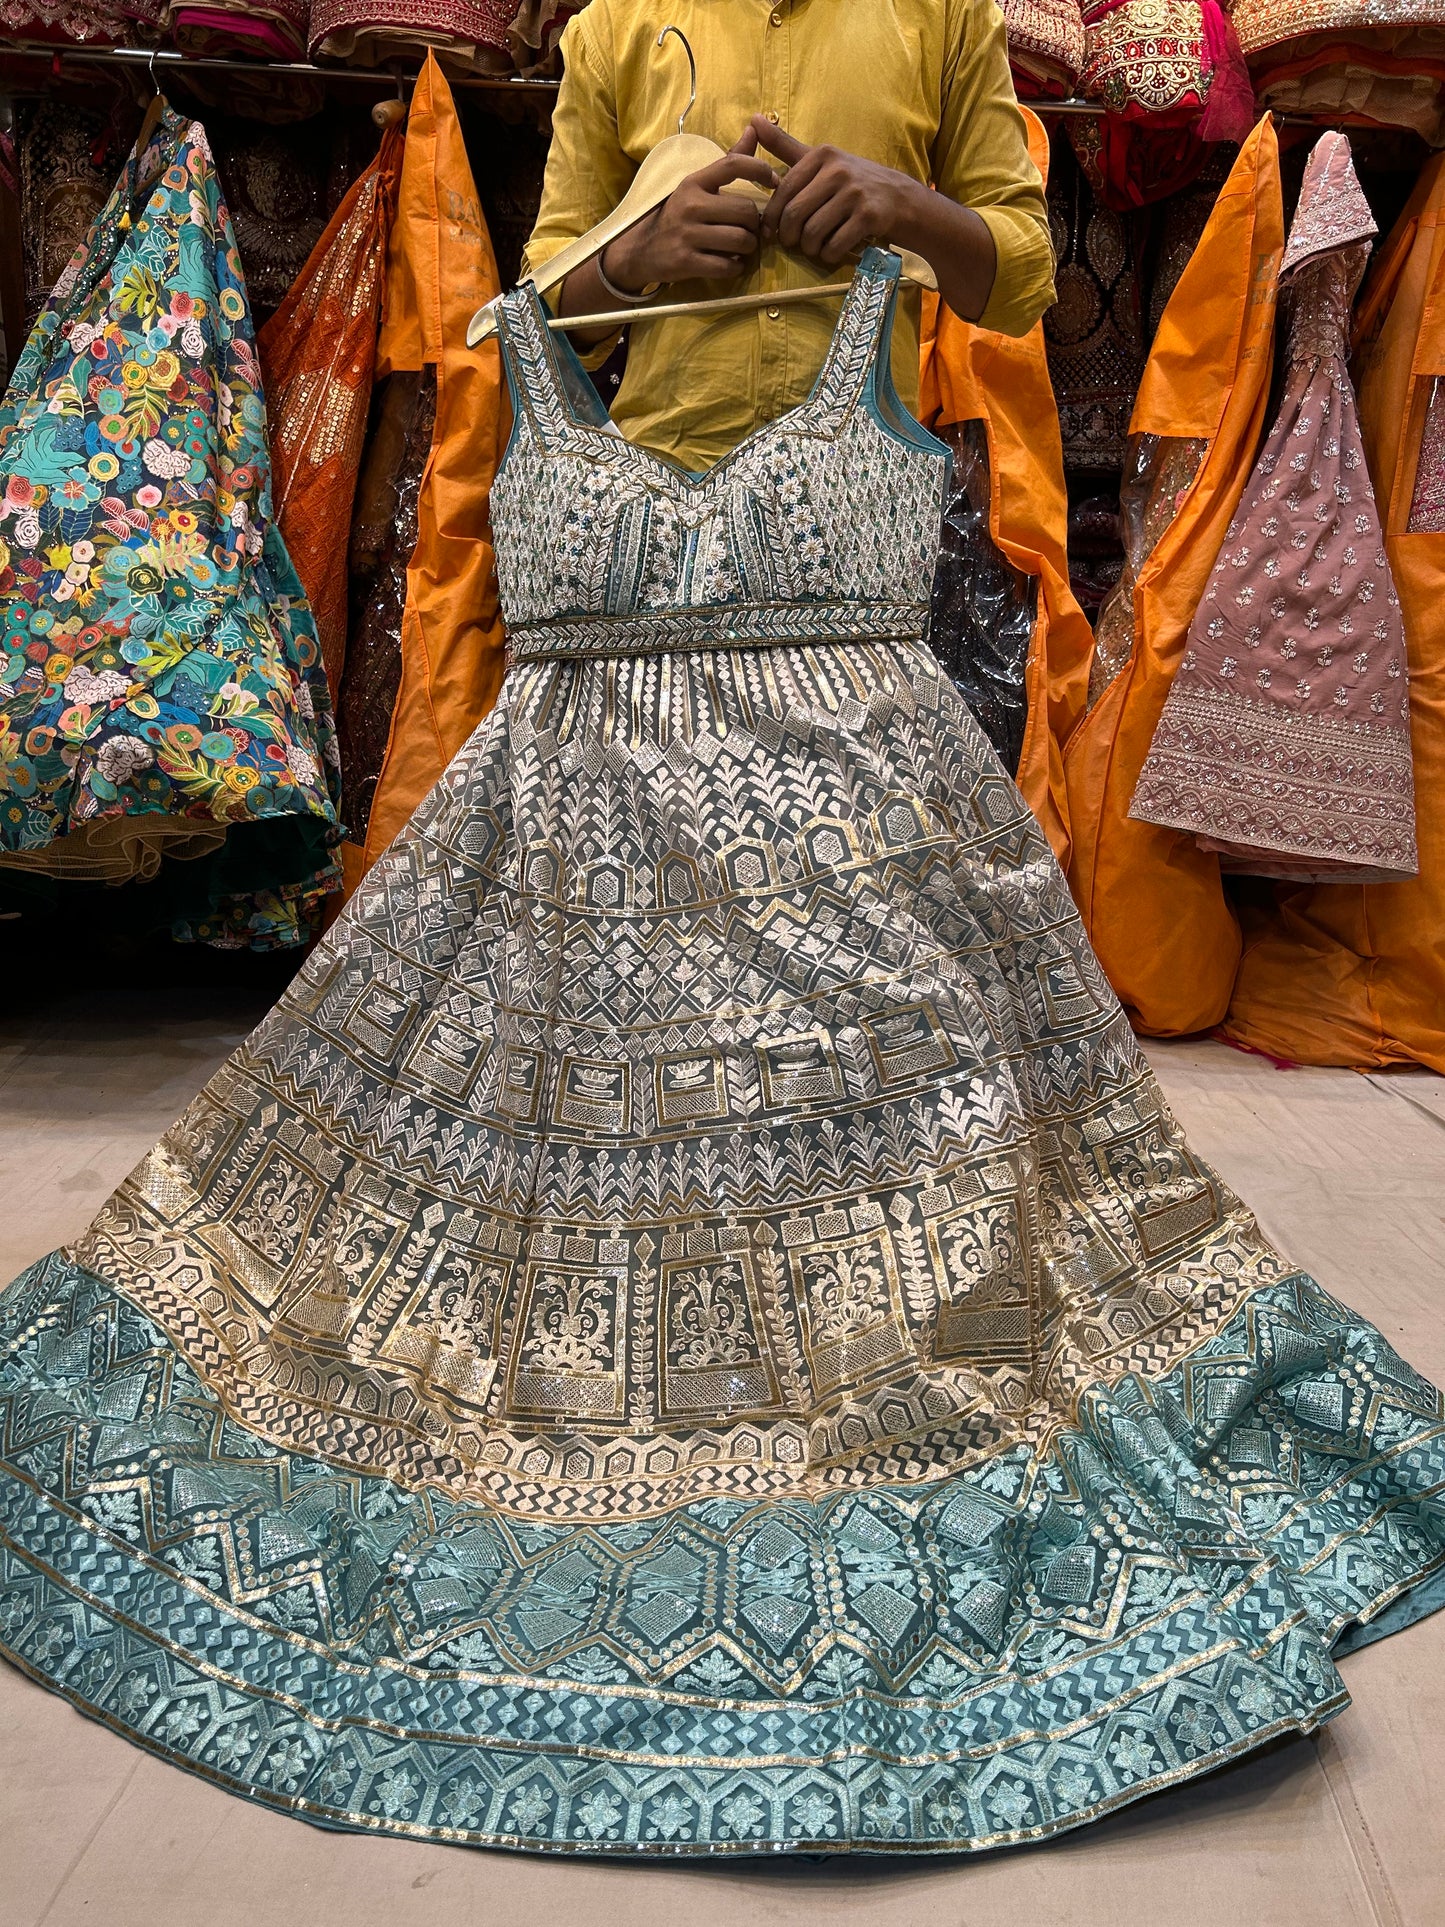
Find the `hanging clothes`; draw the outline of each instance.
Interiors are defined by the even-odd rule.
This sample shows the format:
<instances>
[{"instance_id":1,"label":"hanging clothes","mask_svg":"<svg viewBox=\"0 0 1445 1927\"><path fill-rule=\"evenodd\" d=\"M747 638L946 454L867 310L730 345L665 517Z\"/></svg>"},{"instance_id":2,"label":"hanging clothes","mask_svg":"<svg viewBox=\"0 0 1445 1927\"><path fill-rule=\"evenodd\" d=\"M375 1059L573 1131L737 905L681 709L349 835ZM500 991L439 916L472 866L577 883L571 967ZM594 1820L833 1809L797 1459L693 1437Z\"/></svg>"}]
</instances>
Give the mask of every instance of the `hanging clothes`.
<instances>
[{"instance_id":1,"label":"hanging clothes","mask_svg":"<svg viewBox=\"0 0 1445 1927\"><path fill-rule=\"evenodd\" d=\"M402 675L402 642L410 562L419 536L419 498L436 427L436 370L429 366L419 371L397 370L384 379L357 495L349 558L351 618L337 711L343 778L342 815L351 848L364 849L369 834L371 810L387 753Z\"/></svg>"},{"instance_id":2,"label":"hanging clothes","mask_svg":"<svg viewBox=\"0 0 1445 1927\"><path fill-rule=\"evenodd\" d=\"M1200 0L1085 0L1082 11L1087 33L1081 88L1086 97L1098 100L1113 114L1160 124L1165 115L1181 123L1197 119L1209 95L1210 64Z\"/></svg>"},{"instance_id":3,"label":"hanging clothes","mask_svg":"<svg viewBox=\"0 0 1445 1927\"><path fill-rule=\"evenodd\" d=\"M368 67L384 66L397 61L413 64L421 57L434 58L454 74L510 72L513 63L508 35L519 0L312 0L309 33L311 59Z\"/></svg>"},{"instance_id":4,"label":"hanging clothes","mask_svg":"<svg viewBox=\"0 0 1445 1927\"><path fill-rule=\"evenodd\" d=\"M587 0L522 0L507 30L508 43L516 70L524 77L552 76L560 72L561 60L558 48L562 33L571 18L587 4Z\"/></svg>"},{"instance_id":5,"label":"hanging clothes","mask_svg":"<svg viewBox=\"0 0 1445 1927\"><path fill-rule=\"evenodd\" d=\"M1240 933L1223 894L1218 859L1176 833L1131 820L1128 810L1198 603L1254 462L1268 404L1277 271L1284 247L1277 137L1265 119L1245 143L1160 324L1131 423L1131 468L1126 480L1126 572L1098 624L1098 655L1107 655L1110 675L1095 677L1091 710L1069 741L1064 758L1073 846L1070 880L1103 968L1141 1031L1173 1035L1211 1028L1224 1015L1237 966Z\"/></svg>"},{"instance_id":6,"label":"hanging clothes","mask_svg":"<svg viewBox=\"0 0 1445 1927\"><path fill-rule=\"evenodd\" d=\"M58 43L115 45L135 40L138 30L152 36L164 15L164 0L0 0L0 27L16 39Z\"/></svg>"},{"instance_id":7,"label":"hanging clothes","mask_svg":"<svg viewBox=\"0 0 1445 1927\"><path fill-rule=\"evenodd\" d=\"M1170 198L1159 211L1144 276L1148 291L1145 304L1146 338L1151 344L1168 303L1201 238L1235 157L1227 146L1218 142L1209 147L1197 178L1185 189Z\"/></svg>"},{"instance_id":8,"label":"hanging clothes","mask_svg":"<svg viewBox=\"0 0 1445 1927\"><path fill-rule=\"evenodd\" d=\"M1445 603L1445 448L1438 397L1445 372L1445 158L1432 159L1388 241L1379 250L1357 311L1355 370L1364 447L1384 526L1389 563L1401 604L1407 648L1419 870L1416 880L1361 886L1280 887L1246 921L1246 946L1226 1031L1236 1041L1297 1062L1372 1067L1415 1062L1445 1073L1445 628L1440 619Z\"/></svg>"},{"instance_id":9,"label":"hanging clothes","mask_svg":"<svg viewBox=\"0 0 1445 1927\"><path fill-rule=\"evenodd\" d=\"M1342 134L1325 134L1310 157L1280 274L1288 325L1283 398L1194 620L1131 806L1133 819L1184 831L1230 871L1303 880L1374 881L1416 873L1416 845L1404 636L1346 366L1350 309L1376 229Z\"/></svg>"},{"instance_id":10,"label":"hanging clothes","mask_svg":"<svg viewBox=\"0 0 1445 1927\"><path fill-rule=\"evenodd\" d=\"M1381 7L1368 0L1238 0L1232 15L1260 102L1277 112L1411 129L1433 146L1445 145L1445 0L1409 0L1407 5Z\"/></svg>"},{"instance_id":11,"label":"hanging clothes","mask_svg":"<svg viewBox=\"0 0 1445 1927\"><path fill-rule=\"evenodd\" d=\"M1321 1723L1349 1702L1333 1659L1445 1601L1445 1401L1365 1322L1288 1264L1182 1135L1095 961L1043 835L922 643L947 460L888 379L899 259L865 251L812 398L761 426L708 475L686 475L618 435L531 288L501 306L517 426L494 496L513 661L499 702L268 1017L81 1234L0 1293L0 1651L139 1746L255 1803L333 1828L550 1852L670 1856L982 1850L1055 1834Z\"/></svg>"},{"instance_id":12,"label":"hanging clothes","mask_svg":"<svg viewBox=\"0 0 1445 1927\"><path fill-rule=\"evenodd\" d=\"M1068 583L1067 505L1058 419L1050 378L1044 322L1020 338L970 326L934 298L925 303L919 417L954 448L956 465L934 595L929 642L966 694L993 722L986 732L1015 778L1061 863L1068 864L1070 841L1061 748L1083 714L1093 635ZM1050 155L1048 138L1035 114L1024 110L1031 158L1047 177Z\"/></svg>"},{"instance_id":13,"label":"hanging clothes","mask_svg":"<svg viewBox=\"0 0 1445 1927\"><path fill-rule=\"evenodd\" d=\"M1002 0L1010 65L1020 100L1070 96L1075 93L1085 57L1085 31L1078 0Z\"/></svg>"},{"instance_id":14,"label":"hanging clothes","mask_svg":"<svg viewBox=\"0 0 1445 1927\"><path fill-rule=\"evenodd\" d=\"M521 277L526 245L538 218L549 149L546 127L508 122L494 116L475 116L468 128L468 154L481 195L483 211L503 287L513 287Z\"/></svg>"},{"instance_id":15,"label":"hanging clothes","mask_svg":"<svg viewBox=\"0 0 1445 1927\"><path fill-rule=\"evenodd\" d=\"M1082 485L1070 495L1067 544L1070 586L1084 613L1093 621L1119 580L1124 560L1120 506L1117 495L1104 490L1085 492Z\"/></svg>"},{"instance_id":16,"label":"hanging clothes","mask_svg":"<svg viewBox=\"0 0 1445 1927\"><path fill-rule=\"evenodd\" d=\"M262 125L250 118L214 116L207 123L222 189L244 267L251 310L257 327L264 327L294 287L359 171L348 132L329 117L285 126Z\"/></svg>"},{"instance_id":17,"label":"hanging clothes","mask_svg":"<svg viewBox=\"0 0 1445 1927\"><path fill-rule=\"evenodd\" d=\"M293 62L305 59L310 5L308 0L198 0L170 0L167 17L169 38L178 49L199 57L228 59L240 55L254 59Z\"/></svg>"},{"instance_id":18,"label":"hanging clothes","mask_svg":"<svg viewBox=\"0 0 1445 1927\"><path fill-rule=\"evenodd\" d=\"M1176 194L1193 180L1206 158L1208 141L1243 141L1254 120L1254 100L1245 61L1232 25L1218 0L1085 0L1086 58L1080 81L1080 93L1101 103L1108 111L1088 132L1096 151L1101 199L1117 210L1146 205Z\"/></svg>"},{"instance_id":19,"label":"hanging clothes","mask_svg":"<svg viewBox=\"0 0 1445 1927\"><path fill-rule=\"evenodd\" d=\"M379 155L350 190L283 303L257 339L268 402L275 516L312 608L330 690L339 692L346 647L347 613L347 547L340 534L349 527L371 400L386 264L386 238L394 219L403 137L395 127L385 134Z\"/></svg>"},{"instance_id":20,"label":"hanging clothes","mask_svg":"<svg viewBox=\"0 0 1445 1927\"><path fill-rule=\"evenodd\" d=\"M1048 369L1057 403L1065 471L1072 475L1117 472L1123 464L1128 424L1146 359L1138 268L1139 225L1135 219L1101 205L1077 156L1073 134L1056 133L1051 146L1047 199L1055 258L1056 301L1043 318Z\"/></svg>"},{"instance_id":21,"label":"hanging clothes","mask_svg":"<svg viewBox=\"0 0 1445 1927\"><path fill-rule=\"evenodd\" d=\"M952 455L928 631L928 645L954 684L1003 765L1010 773L1017 770L1027 723L1026 663L1037 614L1037 582L1006 559L991 530L993 488L987 431L981 419L933 427Z\"/></svg>"},{"instance_id":22,"label":"hanging clothes","mask_svg":"<svg viewBox=\"0 0 1445 1927\"><path fill-rule=\"evenodd\" d=\"M197 856L243 828L288 821L313 859L313 897L335 886L335 863L320 845L335 836L335 747L329 700L310 613L271 514L265 416L244 281L203 128L167 109L144 151L134 153L82 251L63 275L31 336L0 411L0 606L6 659L0 673L0 866L114 880L154 874L163 853Z\"/></svg>"},{"instance_id":23,"label":"hanging clothes","mask_svg":"<svg viewBox=\"0 0 1445 1927\"><path fill-rule=\"evenodd\" d=\"M24 276L26 330L33 326L58 280L86 239L114 186L115 158L106 159L113 142L112 128L103 116L59 99L17 102L15 140Z\"/></svg>"},{"instance_id":24,"label":"hanging clothes","mask_svg":"<svg viewBox=\"0 0 1445 1927\"><path fill-rule=\"evenodd\" d=\"M429 54L412 98L395 221L390 236L385 318L378 354L377 375L432 370L434 409L429 455L416 497L417 537L406 567L406 592L400 627L400 681L363 836L352 830L342 853L350 889L399 831L495 701L503 673L505 641L497 594L488 503L509 417L497 344L468 349L465 330L475 310L500 292L496 265L450 90L434 57ZM350 710L353 692L343 687L343 703Z\"/></svg>"}]
</instances>

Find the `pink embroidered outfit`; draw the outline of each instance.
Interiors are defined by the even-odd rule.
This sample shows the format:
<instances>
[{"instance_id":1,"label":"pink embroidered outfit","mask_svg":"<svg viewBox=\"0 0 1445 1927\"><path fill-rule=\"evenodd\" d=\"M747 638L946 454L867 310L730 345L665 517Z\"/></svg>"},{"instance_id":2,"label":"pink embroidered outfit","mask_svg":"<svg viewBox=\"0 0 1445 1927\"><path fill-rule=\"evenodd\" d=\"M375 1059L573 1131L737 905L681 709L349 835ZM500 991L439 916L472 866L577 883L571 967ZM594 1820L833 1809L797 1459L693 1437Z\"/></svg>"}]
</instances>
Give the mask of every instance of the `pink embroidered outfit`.
<instances>
[{"instance_id":1,"label":"pink embroidered outfit","mask_svg":"<svg viewBox=\"0 0 1445 1927\"><path fill-rule=\"evenodd\" d=\"M1229 870L1290 880L1377 881L1414 875L1417 865L1405 641L1346 364L1350 308L1376 227L1354 173L1348 140L1327 132L1312 152L1280 272L1290 315L1283 398L1200 605L1130 808L1135 819L1187 832Z\"/></svg>"}]
</instances>

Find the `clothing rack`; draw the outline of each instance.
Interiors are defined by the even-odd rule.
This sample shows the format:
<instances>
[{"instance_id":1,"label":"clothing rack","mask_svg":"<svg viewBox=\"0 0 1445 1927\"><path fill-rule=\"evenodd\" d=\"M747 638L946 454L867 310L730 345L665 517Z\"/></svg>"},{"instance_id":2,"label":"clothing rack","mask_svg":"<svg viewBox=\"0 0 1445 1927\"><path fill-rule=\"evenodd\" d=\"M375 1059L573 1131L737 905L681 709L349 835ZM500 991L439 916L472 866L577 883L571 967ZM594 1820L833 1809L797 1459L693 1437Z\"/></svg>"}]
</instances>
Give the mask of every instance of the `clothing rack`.
<instances>
[{"instance_id":1,"label":"clothing rack","mask_svg":"<svg viewBox=\"0 0 1445 1927\"><path fill-rule=\"evenodd\" d=\"M417 69L347 67L301 62L268 62L189 55L175 49L126 47L88 47L0 40L0 91L11 91L4 77L4 65L15 59L43 60L52 71L74 64L125 66L203 74L242 73L257 78L279 77L367 85L387 93L415 80ZM554 98L559 84L556 80L503 75L447 76L450 88Z\"/></svg>"},{"instance_id":2,"label":"clothing rack","mask_svg":"<svg viewBox=\"0 0 1445 1927\"><path fill-rule=\"evenodd\" d=\"M73 64L134 66L204 73L244 73L255 77L272 76L365 85L387 91L414 79L417 70L392 67L364 68L306 62L268 62L195 56L174 49L131 47L88 47L0 40L0 90L4 90L3 64L13 59L43 59L49 66ZM503 75L447 76L452 89L479 90L540 98L555 98L560 83L555 79ZM1078 98L1029 100L1022 103L1041 116L1059 115L1100 116L1106 111L1100 102Z\"/></svg>"}]
</instances>

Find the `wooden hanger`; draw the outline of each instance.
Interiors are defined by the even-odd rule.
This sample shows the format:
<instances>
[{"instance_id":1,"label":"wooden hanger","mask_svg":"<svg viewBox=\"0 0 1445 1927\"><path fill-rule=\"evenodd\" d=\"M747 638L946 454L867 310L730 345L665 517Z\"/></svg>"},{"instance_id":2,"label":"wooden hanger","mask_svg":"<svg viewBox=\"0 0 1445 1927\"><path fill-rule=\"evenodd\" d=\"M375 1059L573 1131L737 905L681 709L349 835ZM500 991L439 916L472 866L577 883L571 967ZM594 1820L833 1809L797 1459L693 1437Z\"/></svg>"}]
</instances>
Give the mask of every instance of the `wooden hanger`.
<instances>
[{"instance_id":1,"label":"wooden hanger","mask_svg":"<svg viewBox=\"0 0 1445 1927\"><path fill-rule=\"evenodd\" d=\"M667 200L687 178L725 157L725 150L705 136L685 134L685 123L697 99L697 65L690 45L680 29L670 24L658 35L658 48L672 35L682 43L690 68L690 96L678 120L678 132L660 141L644 159L622 202L602 221L554 256L541 268L525 278L543 296ZM615 312L552 318L548 325L555 331L635 324L650 317L721 313L814 300L846 290L847 282L823 286L644 306ZM474 347L496 335L498 297L477 311L467 329L467 346ZM932 268L921 256L900 250L905 278L931 290L938 286ZM720 191L745 195L761 207L770 198L766 190L751 182L735 182Z\"/></svg>"}]
</instances>

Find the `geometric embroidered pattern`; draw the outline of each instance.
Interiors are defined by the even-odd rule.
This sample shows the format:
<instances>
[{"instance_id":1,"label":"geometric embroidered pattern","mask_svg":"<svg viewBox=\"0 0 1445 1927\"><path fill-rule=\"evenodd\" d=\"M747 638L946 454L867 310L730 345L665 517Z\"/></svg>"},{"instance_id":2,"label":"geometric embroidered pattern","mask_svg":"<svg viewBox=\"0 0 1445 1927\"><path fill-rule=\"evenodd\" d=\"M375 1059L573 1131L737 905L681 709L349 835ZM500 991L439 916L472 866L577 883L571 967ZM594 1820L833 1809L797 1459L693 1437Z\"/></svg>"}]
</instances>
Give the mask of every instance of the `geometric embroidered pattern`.
<instances>
[{"instance_id":1,"label":"geometric embroidered pattern","mask_svg":"<svg viewBox=\"0 0 1445 1927\"><path fill-rule=\"evenodd\" d=\"M725 648L771 643L921 636L925 631L949 453L900 406L888 370L900 258L870 248L856 273L815 387L805 403L761 427L703 475L688 475L619 436L569 345L546 328L546 312L530 283L506 298L498 312L515 408L516 429L493 491L493 515L519 537L498 547L498 573L513 660Z\"/></svg>"},{"instance_id":2,"label":"geometric embroidered pattern","mask_svg":"<svg viewBox=\"0 0 1445 1927\"><path fill-rule=\"evenodd\" d=\"M359 1475L269 1445L233 1421L158 1328L105 1286L58 1256L40 1263L0 1300L0 1647L30 1674L155 1753L270 1805L326 1824L484 1844L593 1851L742 1853L765 1846L902 1851L991 1847L1050 1834L1330 1717L1349 1702L1329 1642L1445 1563L1445 1436L1437 1396L1370 1330L1297 1275L1262 1290L1185 1363L1152 1382L1134 1375L1091 1390L1042 1456L1016 1445L951 1480L781 1501L699 1500L641 1524L546 1525Z\"/></svg>"},{"instance_id":3,"label":"geometric embroidered pattern","mask_svg":"<svg viewBox=\"0 0 1445 1927\"><path fill-rule=\"evenodd\" d=\"M810 643L516 662L489 716L264 1021L69 1250L42 1261L0 1297L0 1643L26 1669L140 1744L247 1795L327 1824L509 1846L649 1853L982 1847L1049 1834L1329 1717L1347 1702L1330 1643L1428 1606L1445 1557L1445 1431L1439 1394L1271 1250L1246 1210L1189 1149L1089 948L1062 876L1024 802L919 638L840 640L817 609ZM871 406L886 312L840 399L840 422ZM941 486L942 456L913 435L894 446L922 475L898 499ZM527 539L508 510L497 521L503 553ZM569 613L595 615L610 572Z\"/></svg>"}]
</instances>

